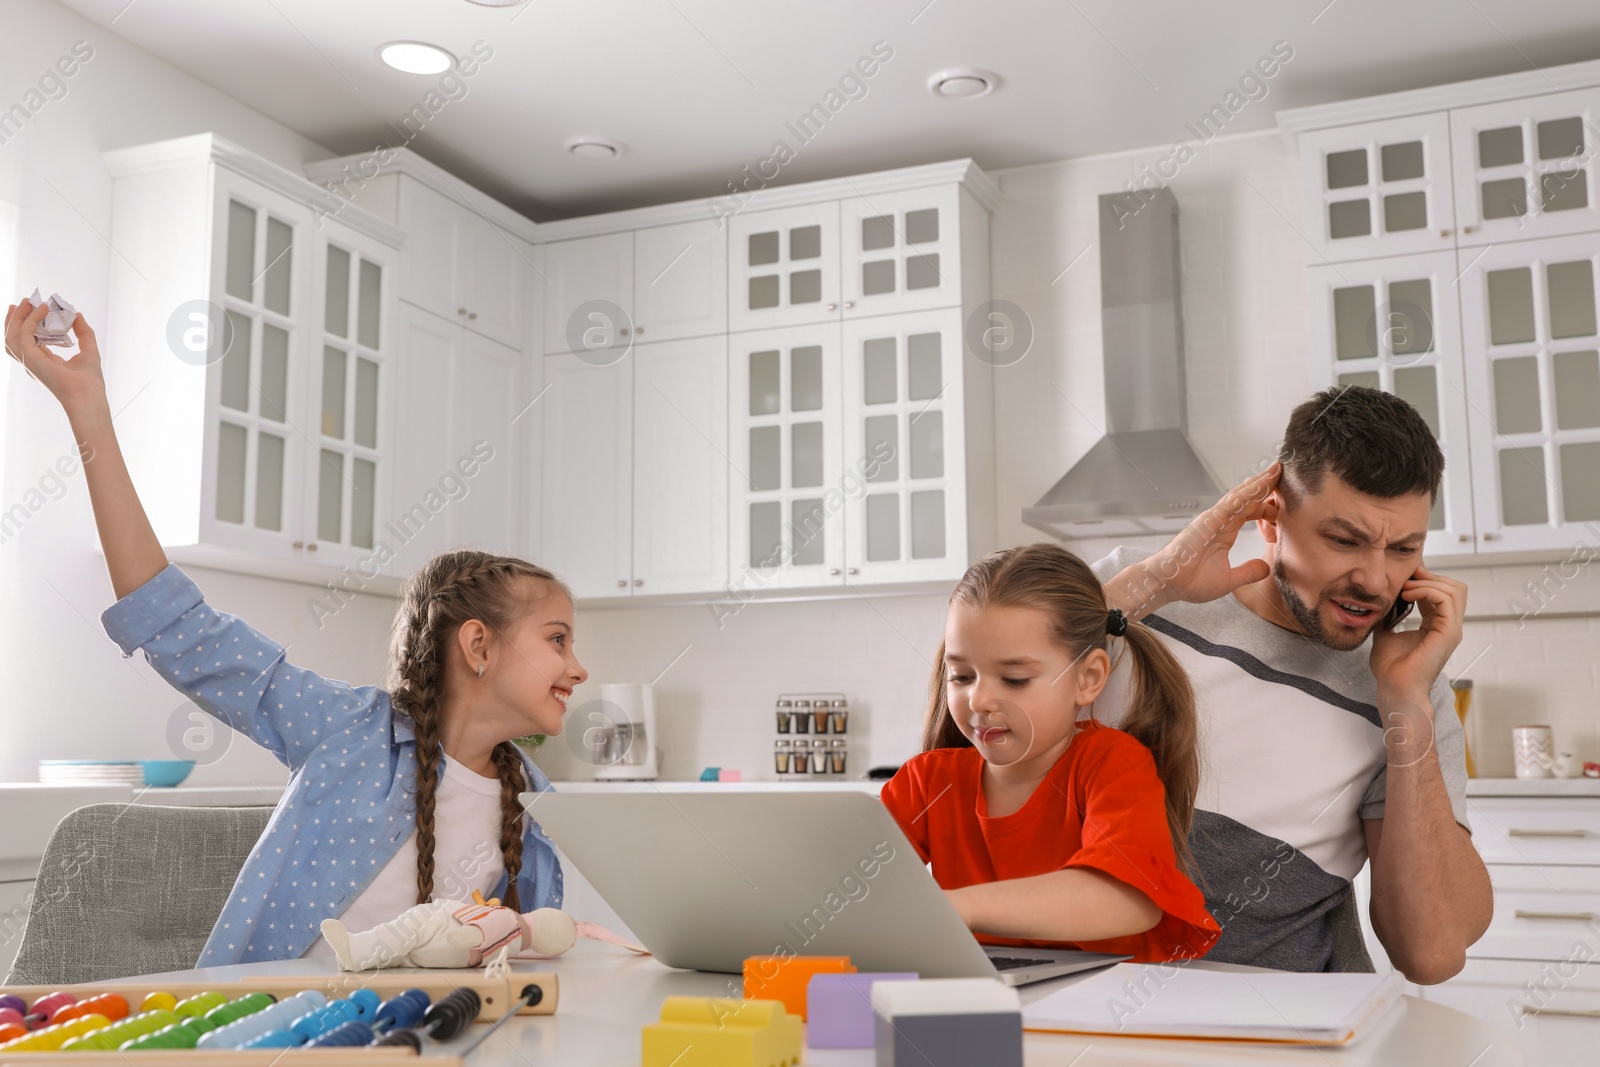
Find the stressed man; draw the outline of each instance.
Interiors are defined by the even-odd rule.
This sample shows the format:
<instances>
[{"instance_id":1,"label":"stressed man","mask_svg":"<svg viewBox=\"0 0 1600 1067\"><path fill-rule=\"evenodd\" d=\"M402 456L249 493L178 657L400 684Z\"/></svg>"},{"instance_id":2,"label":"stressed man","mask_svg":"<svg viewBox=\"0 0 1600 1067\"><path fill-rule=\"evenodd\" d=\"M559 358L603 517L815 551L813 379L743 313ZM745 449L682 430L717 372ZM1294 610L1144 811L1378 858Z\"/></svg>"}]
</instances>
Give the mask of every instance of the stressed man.
<instances>
[{"instance_id":1,"label":"stressed man","mask_svg":"<svg viewBox=\"0 0 1600 1067\"><path fill-rule=\"evenodd\" d=\"M1408 403L1382 391L1347 386L1319 392L1293 410L1276 464L1238 486L1159 551L1147 557L1121 548L1095 565L1111 603L1159 633L1192 677L1200 719L1201 779L1190 843L1198 882L1224 932L1207 959L1306 971L1368 969L1365 947L1351 933L1351 881L1371 858L1371 924L1394 965L1413 982L1438 983L1456 974L1493 913L1491 883L1466 827L1464 740L1443 667L1461 639L1467 587L1424 566L1422 550L1445 459L1426 422ZM1116 726L1127 695L1127 666L1121 663L1095 708L1096 718ZM1264 558L1231 566L1228 552L1247 521L1255 521L1265 541ZM1385 618L1398 600L1416 606L1420 629L1390 629Z\"/></svg>"}]
</instances>

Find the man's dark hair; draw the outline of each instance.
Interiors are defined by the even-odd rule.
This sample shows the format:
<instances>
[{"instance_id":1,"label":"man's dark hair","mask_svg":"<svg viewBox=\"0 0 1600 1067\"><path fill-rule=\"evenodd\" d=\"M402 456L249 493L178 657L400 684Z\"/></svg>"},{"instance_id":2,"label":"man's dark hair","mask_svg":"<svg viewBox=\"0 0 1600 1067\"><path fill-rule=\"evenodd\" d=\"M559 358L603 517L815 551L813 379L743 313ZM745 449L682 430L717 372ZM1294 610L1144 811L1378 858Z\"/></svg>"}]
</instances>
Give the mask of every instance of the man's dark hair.
<instances>
[{"instance_id":1,"label":"man's dark hair","mask_svg":"<svg viewBox=\"0 0 1600 1067\"><path fill-rule=\"evenodd\" d=\"M1296 507L1298 492L1318 493L1326 473L1333 473L1357 491L1380 498L1392 498L1423 491L1436 500L1444 469L1444 456L1433 433L1421 414L1405 400L1380 390L1361 386L1336 386L1320 391L1297 406L1290 416L1278 457L1289 477L1280 482L1287 506Z\"/></svg>"}]
</instances>

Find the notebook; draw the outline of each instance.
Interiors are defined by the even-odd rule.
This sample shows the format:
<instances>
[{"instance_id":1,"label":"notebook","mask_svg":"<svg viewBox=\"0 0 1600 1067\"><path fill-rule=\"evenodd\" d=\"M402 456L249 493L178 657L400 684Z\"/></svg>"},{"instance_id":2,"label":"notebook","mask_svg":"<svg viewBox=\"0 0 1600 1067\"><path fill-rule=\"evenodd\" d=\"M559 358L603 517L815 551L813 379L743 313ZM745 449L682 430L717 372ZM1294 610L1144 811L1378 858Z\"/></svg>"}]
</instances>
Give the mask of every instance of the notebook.
<instances>
[{"instance_id":1,"label":"notebook","mask_svg":"<svg viewBox=\"0 0 1600 1067\"><path fill-rule=\"evenodd\" d=\"M1123 963L1038 999L1023 1008L1023 1029L1033 1031L1114 1036L1229 1040L1336 1046L1350 1044L1382 1018L1400 998L1404 982L1398 973L1378 974L1360 973L1222 972L1172 963L1148 965Z\"/></svg>"}]
</instances>

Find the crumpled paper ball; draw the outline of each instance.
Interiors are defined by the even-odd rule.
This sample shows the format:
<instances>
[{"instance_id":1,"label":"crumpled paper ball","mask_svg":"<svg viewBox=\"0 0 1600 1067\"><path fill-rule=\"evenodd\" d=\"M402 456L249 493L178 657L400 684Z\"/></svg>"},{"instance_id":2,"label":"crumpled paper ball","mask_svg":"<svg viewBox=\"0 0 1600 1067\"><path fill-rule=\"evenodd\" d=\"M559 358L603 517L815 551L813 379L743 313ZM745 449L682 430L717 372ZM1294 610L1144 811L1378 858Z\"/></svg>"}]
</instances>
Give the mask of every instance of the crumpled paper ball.
<instances>
[{"instance_id":1,"label":"crumpled paper ball","mask_svg":"<svg viewBox=\"0 0 1600 1067\"><path fill-rule=\"evenodd\" d=\"M77 311L58 294L52 293L49 299L47 315L35 331L35 340L40 344L57 346L71 344L73 340L71 327L77 315ZM44 302L40 290L36 288L28 301L36 306Z\"/></svg>"}]
</instances>

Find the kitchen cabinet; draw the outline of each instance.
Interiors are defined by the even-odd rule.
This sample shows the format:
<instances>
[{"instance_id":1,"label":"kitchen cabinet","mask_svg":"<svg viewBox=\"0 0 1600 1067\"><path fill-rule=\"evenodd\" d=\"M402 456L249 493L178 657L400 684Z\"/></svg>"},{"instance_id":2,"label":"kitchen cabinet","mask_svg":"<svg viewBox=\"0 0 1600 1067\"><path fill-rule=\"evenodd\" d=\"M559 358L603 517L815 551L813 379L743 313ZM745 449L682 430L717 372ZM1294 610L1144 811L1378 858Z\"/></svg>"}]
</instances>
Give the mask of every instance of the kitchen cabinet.
<instances>
[{"instance_id":1,"label":"kitchen cabinet","mask_svg":"<svg viewBox=\"0 0 1600 1067\"><path fill-rule=\"evenodd\" d=\"M409 248L402 260L401 298L442 318L459 321L465 328L509 347L522 348L530 322L528 293L536 269L530 243L502 229L465 202L458 185L454 196L436 190L407 175L398 184L398 225L408 234Z\"/></svg>"},{"instance_id":2,"label":"kitchen cabinet","mask_svg":"<svg viewBox=\"0 0 1600 1067\"><path fill-rule=\"evenodd\" d=\"M1315 267L1308 270L1310 331L1314 388L1342 385L1361 385L1394 393L1412 404L1426 420L1447 456L1444 482L1433 506L1424 553L1429 557L1472 551L1476 536L1473 518L1472 468L1467 464L1469 411L1465 393L1455 253L1447 251Z\"/></svg>"},{"instance_id":3,"label":"kitchen cabinet","mask_svg":"<svg viewBox=\"0 0 1600 1067\"><path fill-rule=\"evenodd\" d=\"M1530 1063L1558 1067L1592 1063L1595 1017L1600 1011L1600 805L1600 790L1587 781L1497 781L1476 779L1468 784L1468 814L1474 841L1487 866L1495 891L1494 913L1487 931L1467 952L1466 967L1447 983L1419 988L1416 994L1483 1018L1513 1035Z\"/></svg>"},{"instance_id":4,"label":"kitchen cabinet","mask_svg":"<svg viewBox=\"0 0 1600 1067\"><path fill-rule=\"evenodd\" d=\"M1469 254L1460 276L1470 444L1475 474L1474 503L1479 540L1505 550L1570 548L1600 516L1600 344L1596 326L1596 271L1600 264L1600 242L1586 236L1506 243Z\"/></svg>"},{"instance_id":5,"label":"kitchen cabinet","mask_svg":"<svg viewBox=\"0 0 1600 1067\"><path fill-rule=\"evenodd\" d=\"M544 359L548 389L545 399L543 545L552 565L582 598L716 592L726 583L728 565L727 342L724 336L636 344L610 363L570 353Z\"/></svg>"},{"instance_id":6,"label":"kitchen cabinet","mask_svg":"<svg viewBox=\"0 0 1600 1067\"><path fill-rule=\"evenodd\" d=\"M544 341L544 353L577 352L637 340L659 341L723 334L726 330L726 238L712 219L553 242L545 246L547 290Z\"/></svg>"},{"instance_id":7,"label":"kitchen cabinet","mask_svg":"<svg viewBox=\"0 0 1600 1067\"><path fill-rule=\"evenodd\" d=\"M114 179L112 242L121 253L113 262L106 333L119 358L106 372L128 463L158 536L177 558L260 573L313 577L368 558L375 548L377 517L388 507L393 461L393 277L403 236L383 221L351 207L330 216L329 193L214 136L207 134L104 154Z\"/></svg>"},{"instance_id":8,"label":"kitchen cabinet","mask_svg":"<svg viewBox=\"0 0 1600 1067\"><path fill-rule=\"evenodd\" d=\"M540 389L540 361L424 310L407 306L399 312L397 346L406 354L398 372L399 410L411 415L397 443L394 503L381 532L397 553L390 571L401 576L412 573L433 555L450 547L473 547L499 554L522 555L527 514L521 457L537 454L530 402Z\"/></svg>"},{"instance_id":9,"label":"kitchen cabinet","mask_svg":"<svg viewBox=\"0 0 1600 1067\"><path fill-rule=\"evenodd\" d=\"M1600 147L1600 87L1544 94L1451 111L1450 120L1455 156L1455 182L1461 246L1479 247L1509 241L1558 236L1600 230L1600 189L1597 185L1595 156Z\"/></svg>"},{"instance_id":10,"label":"kitchen cabinet","mask_svg":"<svg viewBox=\"0 0 1600 1067\"><path fill-rule=\"evenodd\" d=\"M1454 249L1455 235L1449 116L1441 112L1311 131L1300 136L1308 264L1316 264Z\"/></svg>"}]
</instances>

